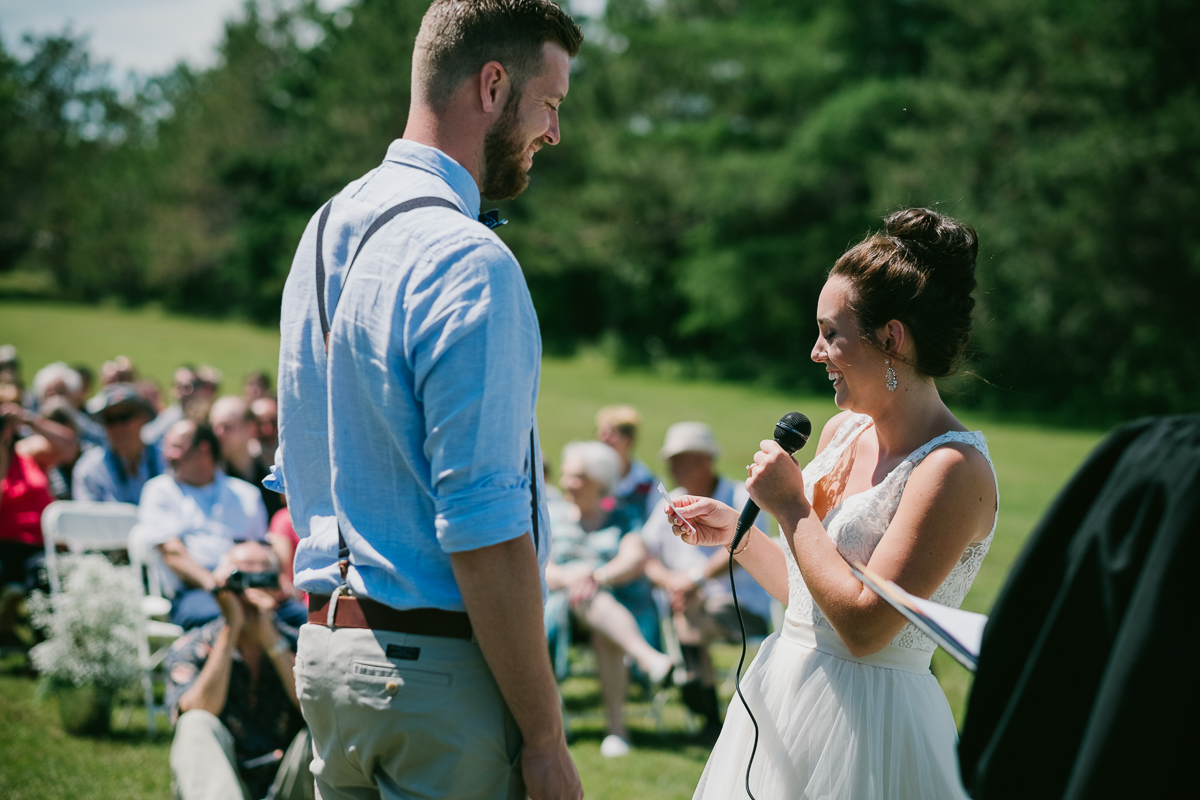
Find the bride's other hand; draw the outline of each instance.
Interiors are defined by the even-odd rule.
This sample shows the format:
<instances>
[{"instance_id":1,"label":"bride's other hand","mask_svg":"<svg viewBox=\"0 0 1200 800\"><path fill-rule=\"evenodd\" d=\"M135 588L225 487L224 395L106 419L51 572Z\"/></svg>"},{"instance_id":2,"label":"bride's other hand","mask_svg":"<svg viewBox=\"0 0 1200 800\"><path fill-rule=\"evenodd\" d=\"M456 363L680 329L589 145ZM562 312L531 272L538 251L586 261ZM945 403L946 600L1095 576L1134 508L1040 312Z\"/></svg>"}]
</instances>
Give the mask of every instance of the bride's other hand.
<instances>
[{"instance_id":1,"label":"bride's other hand","mask_svg":"<svg viewBox=\"0 0 1200 800\"><path fill-rule=\"evenodd\" d=\"M746 487L751 497L760 508L777 519L787 509L804 508L807 504L804 492L803 477L798 463L773 439L760 441L760 450L754 457Z\"/></svg>"},{"instance_id":2,"label":"bride's other hand","mask_svg":"<svg viewBox=\"0 0 1200 800\"><path fill-rule=\"evenodd\" d=\"M696 530L695 534L689 533L681 527L680 521L672 512L669 506L665 509L674 534L681 537L687 544L706 546L726 545L732 540L739 513L727 505L708 497L687 495L673 500L680 515L689 521Z\"/></svg>"}]
</instances>

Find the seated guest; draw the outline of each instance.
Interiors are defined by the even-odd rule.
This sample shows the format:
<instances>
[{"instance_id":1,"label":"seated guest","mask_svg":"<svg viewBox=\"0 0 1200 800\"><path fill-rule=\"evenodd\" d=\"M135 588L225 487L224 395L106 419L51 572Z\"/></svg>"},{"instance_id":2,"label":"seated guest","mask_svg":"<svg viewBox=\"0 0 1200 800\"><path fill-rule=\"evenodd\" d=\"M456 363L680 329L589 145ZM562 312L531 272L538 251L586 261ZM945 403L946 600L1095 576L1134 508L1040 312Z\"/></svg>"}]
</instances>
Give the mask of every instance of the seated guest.
<instances>
[{"instance_id":1,"label":"seated guest","mask_svg":"<svg viewBox=\"0 0 1200 800\"><path fill-rule=\"evenodd\" d=\"M168 677L166 702L176 729L170 754L176 797L183 799L224 798L295 800L314 797L314 782L308 767L312 758L311 743L300 712L293 672L298 631L281 620L277 613L279 592L268 588L247 588L249 583L269 584L277 581L280 566L272 551L255 541L236 545L223 558L215 574L220 617L176 640L164 662Z\"/></svg>"},{"instance_id":2,"label":"seated guest","mask_svg":"<svg viewBox=\"0 0 1200 800\"><path fill-rule=\"evenodd\" d=\"M657 478L643 462L632 455L641 418L636 409L628 405L614 405L601 408L596 415L596 439L608 445L619 454L621 466L620 476L612 490L618 504L629 509L640 525L655 505Z\"/></svg>"},{"instance_id":3,"label":"seated guest","mask_svg":"<svg viewBox=\"0 0 1200 800\"><path fill-rule=\"evenodd\" d=\"M33 409L36 405L36 399L31 391L25 389L21 371L21 365L17 350L14 345L8 344L0 345L0 384L16 387L18 391L18 399L14 401L26 409Z\"/></svg>"},{"instance_id":4,"label":"seated guest","mask_svg":"<svg viewBox=\"0 0 1200 800\"><path fill-rule=\"evenodd\" d=\"M21 386L20 362L17 350L13 344L2 344L0 348L0 383Z\"/></svg>"},{"instance_id":5,"label":"seated guest","mask_svg":"<svg viewBox=\"0 0 1200 800\"><path fill-rule=\"evenodd\" d=\"M136 368L127 356L119 355L113 359L102 364L101 371L101 385L105 386L117 383L132 384L137 380Z\"/></svg>"},{"instance_id":6,"label":"seated guest","mask_svg":"<svg viewBox=\"0 0 1200 800\"><path fill-rule=\"evenodd\" d=\"M242 398L248 405L260 398L271 396L271 379L264 371L256 370L247 374L243 380L243 391Z\"/></svg>"},{"instance_id":7,"label":"seated guest","mask_svg":"<svg viewBox=\"0 0 1200 800\"><path fill-rule=\"evenodd\" d=\"M144 444L141 434L143 428L154 416L154 409L131 384L115 383L104 386L100 393L88 402L88 410L105 429L106 445L88 450L75 465L73 473L73 500L137 503L147 482L162 472L160 455L155 447Z\"/></svg>"},{"instance_id":8,"label":"seated guest","mask_svg":"<svg viewBox=\"0 0 1200 800\"><path fill-rule=\"evenodd\" d=\"M150 443L158 444L173 425L184 418L199 422L207 420L211 406L215 399L222 377L221 371L206 365L201 365L194 368L190 366L182 366L176 369L173 378L172 394L176 402L161 411L153 423L146 426L142 432L143 440Z\"/></svg>"},{"instance_id":9,"label":"seated guest","mask_svg":"<svg viewBox=\"0 0 1200 800\"><path fill-rule=\"evenodd\" d=\"M722 546L700 547L688 545L672 533L662 499L643 527L642 534L648 553L646 575L653 583L668 592L680 645L688 672L688 681L682 688L683 701L693 711L706 717L705 736L714 736L721 728L714 670L707 646L715 640L740 641L741 636L728 575L728 553ZM669 428L660 454L678 487L672 494L711 497L740 510L749 498L743 483L725 479L716 472L715 461L720 451L710 426L699 422L678 422ZM735 564L734 578L747 636L762 636L769 632L770 596L743 568Z\"/></svg>"},{"instance_id":10,"label":"seated guest","mask_svg":"<svg viewBox=\"0 0 1200 800\"><path fill-rule=\"evenodd\" d=\"M39 577L44 550L41 523L42 512L53 500L45 474L35 457L29 453L28 439L17 442L18 431L27 414L16 401L20 396L19 388L11 384L0 384L0 647L27 647L14 630L21 601L27 593L41 584Z\"/></svg>"},{"instance_id":11,"label":"seated guest","mask_svg":"<svg viewBox=\"0 0 1200 800\"><path fill-rule=\"evenodd\" d=\"M16 427L13 435L17 452L33 460L44 473L59 465L72 463L79 455L78 440L72 428L27 408L20 406L19 401L22 396L22 388L17 384L0 382L0 405L7 406L5 412Z\"/></svg>"},{"instance_id":12,"label":"seated guest","mask_svg":"<svg viewBox=\"0 0 1200 800\"><path fill-rule=\"evenodd\" d=\"M222 558L236 543L250 540L265 541L267 530L266 512L258 489L242 480L229 477L216 467L221 455L219 443L210 426L185 419L175 424L165 436L163 454L171 472L151 480L144 488L139 509L139 522L144 532L146 546L155 546L176 582L170 620L188 630L218 618L220 609L211 592L218 586L213 572ZM279 609L285 620L298 628L307 618L307 610L292 600Z\"/></svg>"},{"instance_id":13,"label":"seated guest","mask_svg":"<svg viewBox=\"0 0 1200 800\"><path fill-rule=\"evenodd\" d=\"M608 735L602 743L601 754L608 757L625 755L629 751L628 736L622 717L622 707L629 682L624 659L628 656L656 684L670 676L673 666L670 658L655 648L659 641L657 612L643 570L646 555L633 514L612 502L612 490L620 473L621 459L613 449L599 442L570 442L563 450L561 484L567 503L553 509L550 562L546 568L546 580L551 593L546 608L547 629L552 641L570 632L560 630L563 605L569 606L571 619L591 633L608 720Z\"/></svg>"},{"instance_id":14,"label":"seated guest","mask_svg":"<svg viewBox=\"0 0 1200 800\"><path fill-rule=\"evenodd\" d=\"M278 405L275 398L268 396L263 396L251 402L250 408L257 425L257 433L253 444L261 461L269 467L273 465L278 443Z\"/></svg>"},{"instance_id":15,"label":"seated guest","mask_svg":"<svg viewBox=\"0 0 1200 800\"><path fill-rule=\"evenodd\" d=\"M269 519L283 507L283 495L265 488L261 480L271 473L269 467L252 452L251 445L258 445L254 438L257 431L257 423L246 402L237 396L228 395L218 399L213 405L210 412L210 423L220 443L222 460L219 466L227 475L246 481L260 490Z\"/></svg>"},{"instance_id":16,"label":"seated guest","mask_svg":"<svg viewBox=\"0 0 1200 800\"><path fill-rule=\"evenodd\" d=\"M60 396L52 396L40 406L39 413L44 419L57 423L67 430L81 449L76 452L83 452L78 429L76 425L78 411L72 407L66 399ZM45 471L52 493L56 500L73 500L72 488L73 470L78 458L59 462ZM86 415L79 415L86 419Z\"/></svg>"},{"instance_id":17,"label":"seated guest","mask_svg":"<svg viewBox=\"0 0 1200 800\"><path fill-rule=\"evenodd\" d=\"M281 563L280 582L282 591L288 596L293 596L306 603L307 594L296 589L293 582L295 550L300 541L292 523L289 510L286 505L270 518L267 538Z\"/></svg>"},{"instance_id":18,"label":"seated guest","mask_svg":"<svg viewBox=\"0 0 1200 800\"><path fill-rule=\"evenodd\" d=\"M86 401L91 395L95 379L95 375L92 369L84 363L77 363L71 367L80 376L81 382L81 386L76 407L82 410Z\"/></svg>"},{"instance_id":19,"label":"seated guest","mask_svg":"<svg viewBox=\"0 0 1200 800\"><path fill-rule=\"evenodd\" d=\"M66 402L60 406L71 418L71 425L77 433L81 445L87 448L95 446L103 446L105 439L104 430L97 422L83 412L83 380L81 375L74 369L61 362L54 362L39 370L34 379L33 387L37 400L39 412L44 416L50 416L46 406L56 397Z\"/></svg>"}]
</instances>

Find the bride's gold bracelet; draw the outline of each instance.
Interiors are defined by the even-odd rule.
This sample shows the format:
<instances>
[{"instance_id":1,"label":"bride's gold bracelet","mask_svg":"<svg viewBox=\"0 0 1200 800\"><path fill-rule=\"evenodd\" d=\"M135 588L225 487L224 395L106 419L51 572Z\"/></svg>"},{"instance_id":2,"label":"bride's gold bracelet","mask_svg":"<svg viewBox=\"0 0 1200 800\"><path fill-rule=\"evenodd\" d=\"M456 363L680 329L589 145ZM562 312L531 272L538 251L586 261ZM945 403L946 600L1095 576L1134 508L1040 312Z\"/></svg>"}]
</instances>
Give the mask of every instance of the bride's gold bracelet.
<instances>
[{"instance_id":1,"label":"bride's gold bracelet","mask_svg":"<svg viewBox=\"0 0 1200 800\"><path fill-rule=\"evenodd\" d=\"M749 545L754 530L752 527L747 533L739 550L733 551L731 547L732 542L728 543L723 547L733 556L737 556L745 552Z\"/></svg>"}]
</instances>

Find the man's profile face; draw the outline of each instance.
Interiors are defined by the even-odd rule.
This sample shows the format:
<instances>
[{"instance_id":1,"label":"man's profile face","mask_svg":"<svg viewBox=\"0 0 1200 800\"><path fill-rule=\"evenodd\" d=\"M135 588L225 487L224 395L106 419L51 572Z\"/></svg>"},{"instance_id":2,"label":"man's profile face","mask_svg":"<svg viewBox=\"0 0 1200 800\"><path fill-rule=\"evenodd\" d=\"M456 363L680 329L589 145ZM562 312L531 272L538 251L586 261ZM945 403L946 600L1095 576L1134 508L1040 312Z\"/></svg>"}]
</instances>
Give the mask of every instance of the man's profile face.
<instances>
[{"instance_id":1,"label":"man's profile face","mask_svg":"<svg viewBox=\"0 0 1200 800\"><path fill-rule=\"evenodd\" d=\"M618 452L624 460L628 460L632 451L633 437L627 433L622 431L620 426L607 425L597 429L596 439L608 445Z\"/></svg>"},{"instance_id":2,"label":"man's profile face","mask_svg":"<svg viewBox=\"0 0 1200 800\"><path fill-rule=\"evenodd\" d=\"M195 485L200 483L205 475L211 456L206 442L194 447L194 425L188 421L182 421L169 429L163 440L162 454L175 478L181 482Z\"/></svg>"},{"instance_id":3,"label":"man's profile face","mask_svg":"<svg viewBox=\"0 0 1200 800\"><path fill-rule=\"evenodd\" d=\"M543 47L543 66L541 72L527 80L520 95L510 94L500 117L486 135L484 143L484 172L481 193L492 200L510 199L520 194L529 185L528 171L532 167L533 155L545 144L557 144L561 138L557 109L568 92L570 59L565 49L555 43L545 43Z\"/></svg>"},{"instance_id":4,"label":"man's profile face","mask_svg":"<svg viewBox=\"0 0 1200 800\"><path fill-rule=\"evenodd\" d=\"M149 419L148 414L141 408L133 404L123 404L105 410L101 418L108 441L115 450L122 451L141 445L140 432L142 428Z\"/></svg>"},{"instance_id":5,"label":"man's profile face","mask_svg":"<svg viewBox=\"0 0 1200 800\"><path fill-rule=\"evenodd\" d=\"M256 426L247 419L247 408L240 399L222 400L215 403L210 414L210 423L221 444L223 452L234 453L241 451L254 436Z\"/></svg>"},{"instance_id":6,"label":"man's profile face","mask_svg":"<svg viewBox=\"0 0 1200 800\"><path fill-rule=\"evenodd\" d=\"M277 435L277 424L278 408L276 400L266 397L255 400L250 406L256 420L259 437L265 439L274 439Z\"/></svg>"},{"instance_id":7,"label":"man's profile face","mask_svg":"<svg viewBox=\"0 0 1200 800\"><path fill-rule=\"evenodd\" d=\"M668 460L668 467L677 485L683 487L693 494L706 492L715 477L712 458L708 453L692 452L684 452L671 456Z\"/></svg>"}]
</instances>

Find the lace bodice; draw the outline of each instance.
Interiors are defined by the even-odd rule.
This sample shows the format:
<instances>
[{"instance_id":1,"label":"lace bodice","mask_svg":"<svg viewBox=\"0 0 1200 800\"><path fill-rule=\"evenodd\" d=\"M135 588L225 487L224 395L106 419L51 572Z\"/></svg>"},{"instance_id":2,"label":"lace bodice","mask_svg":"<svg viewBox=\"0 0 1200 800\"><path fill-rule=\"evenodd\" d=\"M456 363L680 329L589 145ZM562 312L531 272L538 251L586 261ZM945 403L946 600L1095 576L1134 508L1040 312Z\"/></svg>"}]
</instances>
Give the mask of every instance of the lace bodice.
<instances>
[{"instance_id":1,"label":"lace bodice","mask_svg":"<svg viewBox=\"0 0 1200 800\"><path fill-rule=\"evenodd\" d=\"M890 523L897 509L906 483L914 468L936 447L951 442L960 442L976 447L992 465L984 436L979 432L949 432L934 439L909 455L878 484L870 489L846 498L823 519L824 526L843 559L867 563ZM957 608L965 597L991 544L996 529L993 521L992 530L984 540L969 545L950 573L931 598L934 602ZM872 423L869 416L855 414L844 421L829 444L803 471L807 499L812 503L815 484L831 471L848 445ZM826 628L833 628L814 603L789 546L783 545L789 577L789 600L787 615L795 620ZM937 646L909 622L889 644L903 648L931 651Z\"/></svg>"}]
</instances>

